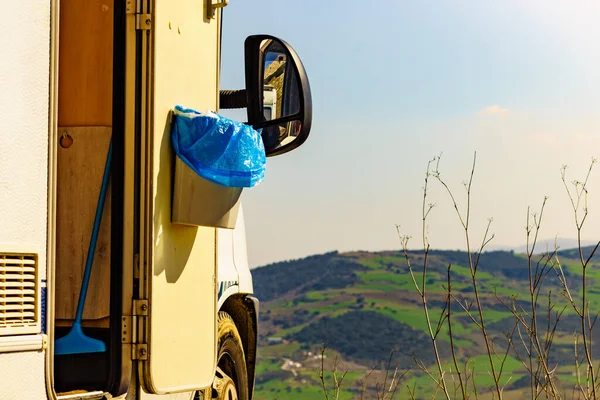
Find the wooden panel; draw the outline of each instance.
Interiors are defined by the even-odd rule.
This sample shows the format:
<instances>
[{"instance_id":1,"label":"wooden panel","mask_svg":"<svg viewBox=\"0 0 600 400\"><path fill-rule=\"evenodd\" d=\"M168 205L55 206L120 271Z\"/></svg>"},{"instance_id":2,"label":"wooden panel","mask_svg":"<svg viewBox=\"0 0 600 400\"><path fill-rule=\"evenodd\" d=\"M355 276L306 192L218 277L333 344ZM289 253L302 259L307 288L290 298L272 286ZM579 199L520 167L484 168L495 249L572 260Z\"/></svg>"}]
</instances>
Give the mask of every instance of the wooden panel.
<instances>
[{"instance_id":1,"label":"wooden panel","mask_svg":"<svg viewBox=\"0 0 600 400\"><path fill-rule=\"evenodd\" d=\"M58 126L112 126L113 20L113 8L114 0L61 0L60 15L59 64Z\"/></svg>"},{"instance_id":2,"label":"wooden panel","mask_svg":"<svg viewBox=\"0 0 600 400\"><path fill-rule=\"evenodd\" d=\"M91 320L83 320L81 325L87 328L110 328L110 317L106 317L101 319ZM57 327L71 327L73 323L73 319L56 319L54 325Z\"/></svg>"},{"instance_id":3,"label":"wooden panel","mask_svg":"<svg viewBox=\"0 0 600 400\"><path fill-rule=\"evenodd\" d=\"M72 139L72 145L66 149L58 145L57 235L56 268L56 319L73 319L76 310L94 219L112 129L108 127L61 127L58 131L60 135L67 133ZM109 184L97 245L87 298L84 310L84 319L100 319L110 315L110 228L111 198Z\"/></svg>"}]
</instances>

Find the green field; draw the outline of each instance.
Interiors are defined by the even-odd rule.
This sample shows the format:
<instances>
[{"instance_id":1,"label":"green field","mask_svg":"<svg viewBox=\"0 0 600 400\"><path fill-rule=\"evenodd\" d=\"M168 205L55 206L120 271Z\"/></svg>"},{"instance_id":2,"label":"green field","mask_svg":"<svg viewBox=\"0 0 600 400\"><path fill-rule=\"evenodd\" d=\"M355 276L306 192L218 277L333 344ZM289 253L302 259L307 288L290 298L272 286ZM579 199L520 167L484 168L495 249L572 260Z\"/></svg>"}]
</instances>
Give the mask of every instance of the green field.
<instances>
[{"instance_id":1,"label":"green field","mask_svg":"<svg viewBox=\"0 0 600 400\"><path fill-rule=\"evenodd\" d=\"M306 354L317 354L323 343L329 343L328 353L331 357L338 356L342 364L338 370L348 372L341 389L339 399L359 399L359 385L368 370L378 364L366 387L367 398L375 398L375 383L384 380L382 365L387 356L368 357L368 349L379 343L393 343L393 335L382 337L379 332L388 332L384 321L403 324L403 335L420 335L418 340L404 336L398 337L391 374L409 370L400 381L394 399L406 399L414 389L416 398L443 398L435 382L416 365L413 357L427 359L427 369L437 375L437 367L426 353L431 351L431 339L421 300L407 267L405 257L397 252L340 254L336 252L268 267L254 275L258 298L262 292L279 293L261 304L261 335L259 342L256 399L325 399L319 376L319 363ZM529 278L526 260L523 255L493 251L489 257L482 256L477 274L479 293L489 338L498 354L504 354L506 347L505 332L514 326L514 315L501 305L497 295L510 305L514 299L519 310L529 307ZM430 252L425 280L432 328L435 332L447 295L447 265L451 264L452 293L469 304L477 322L480 317L474 305L472 279L465 253L454 251ZM491 399L495 387L480 330L460 305L453 301L451 318L455 350L461 366L473 372L467 391L473 392L475 382L479 399ZM556 374L561 388L571 389L575 383L572 328L578 324L573 311L569 306L563 315L565 327L556 333L553 350L560 361ZM501 385L506 394L506 400L528 397L529 375L511 349L502 369ZM318 327L321 320L335 322L344 315L381 315L381 326L349 325L332 337L324 329L322 338L303 343L295 340L299 333ZM448 323L444 321L436 337L450 392L458 389L454 366L450 358ZM558 310L566 304L554 272L550 271L545 288L540 294L538 317L543 325L549 290ZM581 265L577 259L563 257L562 264L576 303L581 301ZM600 264L593 260L588 269L588 299L591 309L600 309ZM423 285L422 266L423 257L417 252L411 252L415 280L420 289ZM291 370L282 370L284 356L302 365ZM266 337L281 337L287 342L277 345L267 345ZM494 357L494 369L499 372L501 359ZM329 373L332 367L330 358L325 369ZM316 338L319 331L314 331L310 337ZM360 329L362 336L352 335ZM282 281L287 289L281 290Z\"/></svg>"}]
</instances>

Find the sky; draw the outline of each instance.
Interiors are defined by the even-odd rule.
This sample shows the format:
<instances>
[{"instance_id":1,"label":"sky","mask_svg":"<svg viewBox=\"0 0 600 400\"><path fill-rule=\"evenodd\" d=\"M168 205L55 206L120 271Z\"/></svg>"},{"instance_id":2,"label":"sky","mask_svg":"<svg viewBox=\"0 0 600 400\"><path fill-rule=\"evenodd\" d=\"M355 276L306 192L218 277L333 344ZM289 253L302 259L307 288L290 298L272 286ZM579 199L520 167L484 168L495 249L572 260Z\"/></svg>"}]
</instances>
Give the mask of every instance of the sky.
<instances>
[{"instance_id":1,"label":"sky","mask_svg":"<svg viewBox=\"0 0 600 400\"><path fill-rule=\"evenodd\" d=\"M287 41L301 57L310 80L313 102L313 125L308 141L295 151L268 159L264 183L243 193L249 261L253 267L330 251L392 250L401 248L397 230L412 237L408 247L423 248L423 187L428 160L440 155L439 174L451 189L461 210L466 208L466 189L476 151L476 161L471 192L470 241L480 243L489 218L494 218L490 230L495 235L488 249L522 246L526 241L527 208L539 213L544 196L548 196L539 235L540 239L577 238L573 209L560 175L564 164L569 189L573 180L583 181L594 157L600 157L600 45L600 3L594 1L510 0L499 2L463 1L354 1L231 0L224 12L222 48L221 89L244 88L243 40L250 34L267 33ZM425 222L425 231L432 249L465 249L465 236L449 196L435 179L430 179L426 203L434 205ZM596 164L588 181L587 218L581 232L583 240L600 240L600 165Z\"/></svg>"}]
</instances>

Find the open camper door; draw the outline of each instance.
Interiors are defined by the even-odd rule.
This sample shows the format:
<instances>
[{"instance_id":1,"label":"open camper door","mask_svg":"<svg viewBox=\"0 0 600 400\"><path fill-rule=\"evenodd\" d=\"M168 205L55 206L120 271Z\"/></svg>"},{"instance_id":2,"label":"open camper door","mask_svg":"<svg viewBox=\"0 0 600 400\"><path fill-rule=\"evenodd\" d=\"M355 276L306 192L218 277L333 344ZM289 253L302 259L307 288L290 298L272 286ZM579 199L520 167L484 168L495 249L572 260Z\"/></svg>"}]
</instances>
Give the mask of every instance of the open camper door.
<instances>
[{"instance_id":1,"label":"open camper door","mask_svg":"<svg viewBox=\"0 0 600 400\"><path fill-rule=\"evenodd\" d=\"M200 110L217 110L220 36L220 11L211 16L207 12L210 2L197 0L146 0L137 12L139 90L141 115L140 124L140 198L139 300L134 305L138 319L137 345L133 349L133 357L138 360L140 378L144 390L149 393L169 393L187 391L210 386L213 378L216 365L216 228L175 224L171 222L175 157L170 136L171 110L178 104Z\"/></svg>"}]
</instances>

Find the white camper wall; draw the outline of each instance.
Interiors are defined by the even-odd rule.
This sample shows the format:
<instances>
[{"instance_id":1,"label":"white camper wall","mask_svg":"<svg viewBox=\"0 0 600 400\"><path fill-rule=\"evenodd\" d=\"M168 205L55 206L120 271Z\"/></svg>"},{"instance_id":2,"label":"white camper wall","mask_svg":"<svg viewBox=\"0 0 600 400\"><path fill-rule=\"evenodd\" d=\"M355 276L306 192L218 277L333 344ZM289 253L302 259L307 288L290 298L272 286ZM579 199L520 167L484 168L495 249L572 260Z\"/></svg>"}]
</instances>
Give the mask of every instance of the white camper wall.
<instances>
[{"instance_id":1,"label":"white camper wall","mask_svg":"<svg viewBox=\"0 0 600 400\"><path fill-rule=\"evenodd\" d=\"M31 0L27 1L0 1L0 245L7 249L12 246L39 252L39 275L44 283L46 276L46 247L48 136L50 33L50 2L46 0ZM39 350L30 352L10 352L6 337L0 336L0 370L8 372L0 375L0 398L5 399L45 399L44 362L44 353Z\"/></svg>"}]
</instances>

